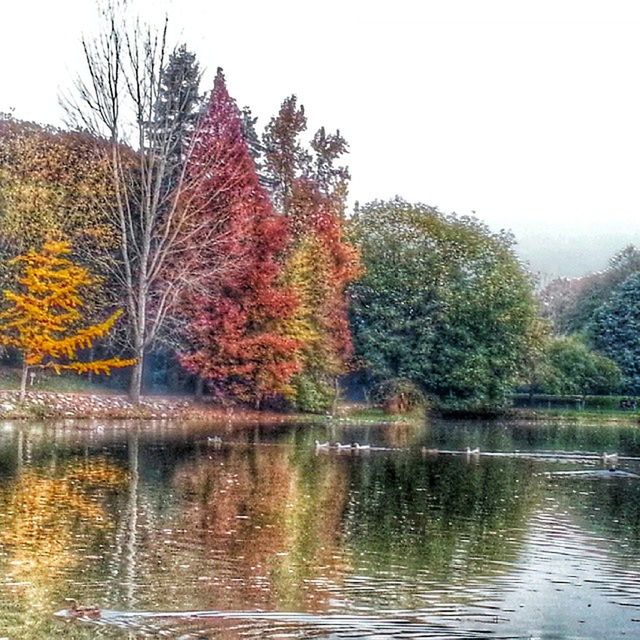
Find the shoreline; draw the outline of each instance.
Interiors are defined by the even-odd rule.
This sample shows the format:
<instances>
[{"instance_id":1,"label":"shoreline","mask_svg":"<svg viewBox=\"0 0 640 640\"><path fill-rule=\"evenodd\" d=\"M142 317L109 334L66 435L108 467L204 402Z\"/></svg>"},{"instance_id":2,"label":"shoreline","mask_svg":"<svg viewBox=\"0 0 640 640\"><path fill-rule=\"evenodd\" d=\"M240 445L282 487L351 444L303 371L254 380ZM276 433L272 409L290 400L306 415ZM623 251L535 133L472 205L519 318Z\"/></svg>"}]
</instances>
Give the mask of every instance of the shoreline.
<instances>
[{"instance_id":1,"label":"shoreline","mask_svg":"<svg viewBox=\"0 0 640 640\"><path fill-rule=\"evenodd\" d=\"M175 420L220 422L273 423L287 422L293 419L309 419L309 416L271 412L261 412L248 409L226 408L183 396L143 396L139 405L134 405L125 394L103 394L87 392L60 392L46 391L28 392L24 403L19 403L19 393L15 391L0 391L0 420L33 420L38 419L57 420Z\"/></svg>"},{"instance_id":2,"label":"shoreline","mask_svg":"<svg viewBox=\"0 0 640 640\"><path fill-rule=\"evenodd\" d=\"M19 403L19 392L12 390L0 390L0 420L142 420L180 420L194 422L265 424L278 424L292 422L318 422L396 424L422 424L428 415L421 411L405 414L387 414L382 409L350 404L341 405L336 415L293 412L259 411L241 407L225 407L186 396L149 395L143 397L139 405L132 404L127 395L111 393L38 391L29 391L24 403ZM640 413L633 412L544 409L512 408L494 416L438 416L437 411L431 417L454 421L459 419L542 422L593 422L640 425Z\"/></svg>"},{"instance_id":3,"label":"shoreline","mask_svg":"<svg viewBox=\"0 0 640 640\"><path fill-rule=\"evenodd\" d=\"M243 407L225 407L186 396L149 395L142 398L139 405L134 405L125 394L81 392L29 391L23 404L19 402L19 392L12 390L0 390L0 420L28 421L33 420L177 420L192 422L247 424L281 424L293 422L315 423L328 421L335 423L415 424L424 422L425 416L422 412L397 415L386 414L382 409L353 405L342 405L336 415L293 412L259 411Z\"/></svg>"}]
</instances>

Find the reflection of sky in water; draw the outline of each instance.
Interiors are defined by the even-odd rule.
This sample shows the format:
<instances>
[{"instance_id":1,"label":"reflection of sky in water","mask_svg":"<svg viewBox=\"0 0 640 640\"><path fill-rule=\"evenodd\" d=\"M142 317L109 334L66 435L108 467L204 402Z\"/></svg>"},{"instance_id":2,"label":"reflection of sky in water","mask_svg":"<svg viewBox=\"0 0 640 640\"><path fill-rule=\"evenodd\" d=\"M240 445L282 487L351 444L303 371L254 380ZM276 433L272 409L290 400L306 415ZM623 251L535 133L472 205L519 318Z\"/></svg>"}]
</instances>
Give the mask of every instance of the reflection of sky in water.
<instances>
[{"instance_id":1,"label":"reflection of sky in water","mask_svg":"<svg viewBox=\"0 0 640 640\"><path fill-rule=\"evenodd\" d=\"M126 637L129 632L177 638L193 634L208 637L378 637L382 638L515 637L556 639L637 636L640 629L640 481L547 477L546 470L601 467L597 461L560 463L531 460L421 454L421 447L462 450L478 446L484 451L617 451L634 457L640 450L635 428L463 423L437 423L421 429L407 426L317 427L303 425L242 432L157 424L127 435L121 424L80 430L8 426L0 434L0 629L12 639ZM65 596L122 612L235 611L233 616L158 617L106 615L106 625L63 623L50 615L63 606ZM314 440L368 443L386 449L367 452L316 452ZM222 447L212 446L206 436L222 434Z\"/></svg>"}]
</instances>

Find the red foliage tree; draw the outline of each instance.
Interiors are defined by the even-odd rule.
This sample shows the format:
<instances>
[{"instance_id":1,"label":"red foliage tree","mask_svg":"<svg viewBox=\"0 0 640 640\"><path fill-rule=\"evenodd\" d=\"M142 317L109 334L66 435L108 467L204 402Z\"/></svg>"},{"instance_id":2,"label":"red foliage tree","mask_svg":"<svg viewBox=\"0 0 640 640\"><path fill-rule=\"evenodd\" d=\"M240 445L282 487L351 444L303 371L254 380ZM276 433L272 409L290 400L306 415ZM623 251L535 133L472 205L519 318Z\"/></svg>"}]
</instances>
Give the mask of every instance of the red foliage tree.
<instances>
[{"instance_id":1,"label":"red foliage tree","mask_svg":"<svg viewBox=\"0 0 640 640\"><path fill-rule=\"evenodd\" d=\"M286 219L275 212L259 180L244 137L241 114L235 102L228 94L223 73L219 68L207 109L198 128L186 171L200 171L201 166L210 167L205 178L198 181L196 189L184 197L198 199L207 223L201 239L207 251L200 252L191 272L202 285L185 297L181 306L188 346L181 358L184 367L204 379L215 395L251 402L258 407L269 396L287 392L290 379L300 369L296 358L298 343L294 338L283 336L277 329L295 311L295 295L278 284L280 276L279 255L286 246L288 235Z\"/></svg>"}]
</instances>

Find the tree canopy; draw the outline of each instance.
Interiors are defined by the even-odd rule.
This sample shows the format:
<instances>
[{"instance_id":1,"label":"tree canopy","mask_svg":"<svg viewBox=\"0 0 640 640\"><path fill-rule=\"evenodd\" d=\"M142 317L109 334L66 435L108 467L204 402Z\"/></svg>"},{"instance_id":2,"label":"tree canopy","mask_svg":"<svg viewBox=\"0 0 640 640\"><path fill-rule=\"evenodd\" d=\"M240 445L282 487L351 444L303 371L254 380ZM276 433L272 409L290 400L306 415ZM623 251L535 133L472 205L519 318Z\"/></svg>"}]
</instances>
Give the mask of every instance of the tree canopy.
<instances>
[{"instance_id":1,"label":"tree canopy","mask_svg":"<svg viewBox=\"0 0 640 640\"><path fill-rule=\"evenodd\" d=\"M546 394L569 395L588 395L613 394L619 390L621 382L621 371L614 361L595 352L579 338L575 336L551 338L544 352L535 390Z\"/></svg>"},{"instance_id":2,"label":"tree canopy","mask_svg":"<svg viewBox=\"0 0 640 640\"><path fill-rule=\"evenodd\" d=\"M511 236L493 233L475 219L442 214L432 207L396 199L388 202L377 201L358 209L351 223L351 235L360 251L365 271L363 277L351 287L351 324L357 352L376 379L404 378L414 381L439 398L445 408L469 410L491 410L503 405L529 350L536 322L536 310L531 281L513 253Z\"/></svg>"},{"instance_id":3,"label":"tree canopy","mask_svg":"<svg viewBox=\"0 0 640 640\"><path fill-rule=\"evenodd\" d=\"M618 364L622 373L623 381L623 386L627 392L635 394L640 393L640 334L637 329L640 325L640 272L629 277L614 293L609 301L598 309L594 316L589 328L589 335L596 349Z\"/></svg>"},{"instance_id":4,"label":"tree canopy","mask_svg":"<svg viewBox=\"0 0 640 640\"><path fill-rule=\"evenodd\" d=\"M13 347L23 354L23 372L20 397L24 398L27 372L31 367L51 368L58 372L66 370L82 373L110 373L111 369L133 365L133 360L124 360L116 357L93 361L79 361L77 352L89 348L95 340L103 337L109 333L122 313L119 309L99 323L83 327L83 303L82 291L94 283L95 279L86 269L73 263L67 256L72 252L69 242L48 241L39 252L32 250L14 259L20 273L18 291L5 290L4 294L9 304L8 308L0 314L0 345Z\"/></svg>"}]
</instances>

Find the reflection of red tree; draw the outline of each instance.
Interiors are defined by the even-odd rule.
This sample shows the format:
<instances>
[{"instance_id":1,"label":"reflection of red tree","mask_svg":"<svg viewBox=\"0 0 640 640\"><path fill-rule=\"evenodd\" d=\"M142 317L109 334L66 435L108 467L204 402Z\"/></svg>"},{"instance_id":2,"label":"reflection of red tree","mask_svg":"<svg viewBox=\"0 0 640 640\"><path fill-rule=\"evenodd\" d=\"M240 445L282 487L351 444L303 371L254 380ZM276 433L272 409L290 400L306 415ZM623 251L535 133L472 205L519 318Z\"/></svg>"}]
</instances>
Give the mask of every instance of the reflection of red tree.
<instances>
[{"instance_id":1,"label":"reflection of red tree","mask_svg":"<svg viewBox=\"0 0 640 640\"><path fill-rule=\"evenodd\" d=\"M326 460L314 482L305 487L300 470L292 462L289 449L265 447L246 450L233 450L226 455L207 460L200 460L179 470L173 480L184 498L184 512L179 515L184 527L195 535L212 572L201 582L207 589L207 600L215 608L325 609L330 595L328 586L342 573L341 521L346 495L346 479L343 469Z\"/></svg>"}]
</instances>

